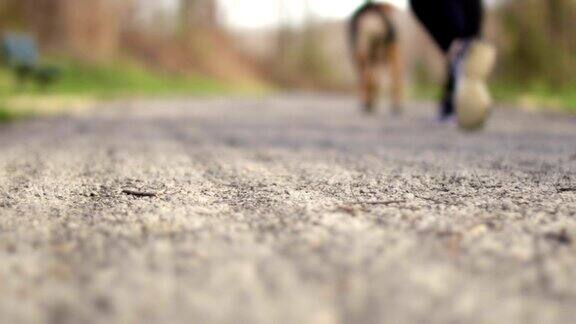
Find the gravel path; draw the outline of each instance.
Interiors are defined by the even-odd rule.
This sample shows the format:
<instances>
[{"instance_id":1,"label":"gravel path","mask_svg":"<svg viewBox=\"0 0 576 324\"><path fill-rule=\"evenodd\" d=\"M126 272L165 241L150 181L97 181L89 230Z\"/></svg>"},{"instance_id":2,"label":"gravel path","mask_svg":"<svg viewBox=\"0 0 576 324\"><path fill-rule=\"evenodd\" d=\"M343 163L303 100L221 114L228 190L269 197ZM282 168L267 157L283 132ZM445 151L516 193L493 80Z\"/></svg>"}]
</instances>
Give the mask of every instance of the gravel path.
<instances>
[{"instance_id":1,"label":"gravel path","mask_svg":"<svg viewBox=\"0 0 576 324\"><path fill-rule=\"evenodd\" d=\"M304 323L576 323L576 118L567 116L534 114L504 109L497 110L486 132L468 135L433 123L433 108L416 104L399 120L382 115L372 119L361 116L351 99L296 96L258 100L234 99L135 103L103 107L94 115L28 121L0 126L0 323Z\"/></svg>"}]
</instances>

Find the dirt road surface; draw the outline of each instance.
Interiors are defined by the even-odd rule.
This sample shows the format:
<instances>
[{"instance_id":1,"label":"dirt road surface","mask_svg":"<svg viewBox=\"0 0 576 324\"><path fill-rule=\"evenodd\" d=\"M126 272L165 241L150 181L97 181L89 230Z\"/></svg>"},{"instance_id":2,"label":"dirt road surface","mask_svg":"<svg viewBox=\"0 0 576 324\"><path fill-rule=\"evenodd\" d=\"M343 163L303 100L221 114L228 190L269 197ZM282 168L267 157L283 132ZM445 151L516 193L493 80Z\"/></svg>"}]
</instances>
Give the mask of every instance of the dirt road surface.
<instances>
[{"instance_id":1,"label":"dirt road surface","mask_svg":"<svg viewBox=\"0 0 576 324\"><path fill-rule=\"evenodd\" d=\"M497 109L485 133L463 134L452 127L435 124L432 105L414 104L402 118L391 118L383 113L372 119L361 116L351 99L308 96L288 96L268 99L215 99L144 102L99 107L94 114L26 121L0 126L0 323L312 323L576 323L576 118L562 115L529 113L506 109Z\"/></svg>"}]
</instances>

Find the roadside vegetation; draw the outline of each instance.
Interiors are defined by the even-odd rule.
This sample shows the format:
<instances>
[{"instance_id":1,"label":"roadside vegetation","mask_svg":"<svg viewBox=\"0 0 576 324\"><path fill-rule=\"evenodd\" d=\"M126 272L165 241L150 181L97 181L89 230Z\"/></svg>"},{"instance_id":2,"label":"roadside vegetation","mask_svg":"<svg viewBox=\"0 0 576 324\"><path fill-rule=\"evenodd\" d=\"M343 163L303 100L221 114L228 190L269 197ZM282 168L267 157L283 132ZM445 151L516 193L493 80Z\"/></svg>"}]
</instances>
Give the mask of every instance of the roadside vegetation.
<instances>
[{"instance_id":1,"label":"roadside vegetation","mask_svg":"<svg viewBox=\"0 0 576 324\"><path fill-rule=\"evenodd\" d=\"M497 80L491 84L491 88L494 99L499 105L518 107L522 109L531 110L549 110L566 112L576 114L576 87L569 87L553 88L545 84L536 84L523 86L509 82L505 82ZM438 83L424 82L420 82L410 89L411 96L420 100L435 101L441 96L442 88Z\"/></svg>"},{"instance_id":2,"label":"roadside vegetation","mask_svg":"<svg viewBox=\"0 0 576 324\"><path fill-rule=\"evenodd\" d=\"M495 98L499 102L516 106L528 109L541 110L543 109L570 112L576 114L576 87L566 87L554 88L544 84L536 84L522 87L512 84L500 83L493 84L493 90Z\"/></svg>"},{"instance_id":3,"label":"roadside vegetation","mask_svg":"<svg viewBox=\"0 0 576 324\"><path fill-rule=\"evenodd\" d=\"M561 109L576 112L576 40L573 36L576 19L576 2L564 0L550 0L544 1L536 0L504 1L494 14L493 30L495 34L494 38L500 50L499 66L493 87L497 99L527 107L537 107Z\"/></svg>"},{"instance_id":4,"label":"roadside vegetation","mask_svg":"<svg viewBox=\"0 0 576 324\"><path fill-rule=\"evenodd\" d=\"M214 1L181 0L179 6L169 11L153 2L96 0L90 1L64 0L0 0L0 37L15 32L22 32L32 37L37 44L41 62L46 62L58 70L58 81L43 90L33 84L19 86L10 70L6 66L6 58L0 58L0 120L10 120L22 115L56 113L92 106L99 101L165 96L199 96L229 94L259 93L269 91L267 83L250 60L244 58L236 49L216 20L217 13ZM147 12L151 14L143 18L142 13Z\"/></svg>"},{"instance_id":5,"label":"roadside vegetation","mask_svg":"<svg viewBox=\"0 0 576 324\"><path fill-rule=\"evenodd\" d=\"M0 121L6 121L15 119L21 116L33 114L47 114L64 111L68 109L81 109L98 101L120 99L148 97L188 95L202 96L249 91L205 76L195 75L178 75L152 71L132 62L119 62L104 65L80 63L69 61L58 61L55 65L59 70L60 77L57 82L45 89L41 89L34 84L27 84L22 87L18 86L12 72L6 68L0 68Z\"/></svg>"},{"instance_id":6,"label":"roadside vegetation","mask_svg":"<svg viewBox=\"0 0 576 324\"><path fill-rule=\"evenodd\" d=\"M13 120L16 116L11 111L7 109L4 105L0 104L0 122L8 121Z\"/></svg>"}]
</instances>

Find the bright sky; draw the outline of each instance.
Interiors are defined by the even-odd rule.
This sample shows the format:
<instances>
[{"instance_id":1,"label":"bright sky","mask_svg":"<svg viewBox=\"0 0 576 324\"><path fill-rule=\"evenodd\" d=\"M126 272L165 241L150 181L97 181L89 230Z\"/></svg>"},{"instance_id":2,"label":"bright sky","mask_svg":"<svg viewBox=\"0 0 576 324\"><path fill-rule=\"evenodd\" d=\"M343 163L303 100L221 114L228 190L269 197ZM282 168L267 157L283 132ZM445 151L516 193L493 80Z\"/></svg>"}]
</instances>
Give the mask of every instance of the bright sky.
<instances>
[{"instance_id":1,"label":"bright sky","mask_svg":"<svg viewBox=\"0 0 576 324\"><path fill-rule=\"evenodd\" d=\"M308 11L316 18L342 18L347 17L365 0L220 0L223 11L224 18L227 23L234 27L253 28L276 25L280 20L291 24L300 24L306 17ZM402 8L407 8L407 0L386 0L380 2L387 2L395 4ZM284 16L280 17L280 8L283 8Z\"/></svg>"},{"instance_id":2,"label":"bright sky","mask_svg":"<svg viewBox=\"0 0 576 324\"><path fill-rule=\"evenodd\" d=\"M249 28L253 28L276 25L280 22L294 24L298 24L305 20L307 14L312 14L314 18L327 18L331 19L348 17L364 0L218 0L220 4L224 21L232 27ZM147 7L145 13L150 13L158 9L165 10L168 12L173 12L178 8L180 0L136 0ZM380 0L380 2L386 2L394 4L402 8L406 8L408 0ZM280 8L282 8L283 16L280 15Z\"/></svg>"},{"instance_id":3,"label":"bright sky","mask_svg":"<svg viewBox=\"0 0 576 324\"><path fill-rule=\"evenodd\" d=\"M247 28L254 28L277 25L281 21L285 23L298 24L304 21L307 15L307 12L312 14L314 18L329 19L346 18L365 0L219 0L224 21L232 27ZM149 5L169 11L173 11L177 9L180 0L138 0ZM380 2L385 2L390 3L404 9L408 8L408 0L377 0ZM502 0L484 0L489 5L495 5ZM280 8L283 8L283 16L280 15ZM309 8L306 7L308 3Z\"/></svg>"}]
</instances>

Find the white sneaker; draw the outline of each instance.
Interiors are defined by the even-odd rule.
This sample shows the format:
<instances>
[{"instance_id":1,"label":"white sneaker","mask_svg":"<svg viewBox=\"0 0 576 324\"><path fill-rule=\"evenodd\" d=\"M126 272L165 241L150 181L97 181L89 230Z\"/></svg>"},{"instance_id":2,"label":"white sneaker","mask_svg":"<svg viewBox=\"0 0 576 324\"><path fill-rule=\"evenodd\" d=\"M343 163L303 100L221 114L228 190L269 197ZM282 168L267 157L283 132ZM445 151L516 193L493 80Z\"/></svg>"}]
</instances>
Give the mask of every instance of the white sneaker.
<instances>
[{"instance_id":1,"label":"white sneaker","mask_svg":"<svg viewBox=\"0 0 576 324\"><path fill-rule=\"evenodd\" d=\"M458 67L456 85L454 99L458 123L461 129L471 131L483 128L493 102L487 84L488 78L493 69L496 62L496 51L494 47L487 43L482 41L473 41L468 48L465 57Z\"/></svg>"}]
</instances>

